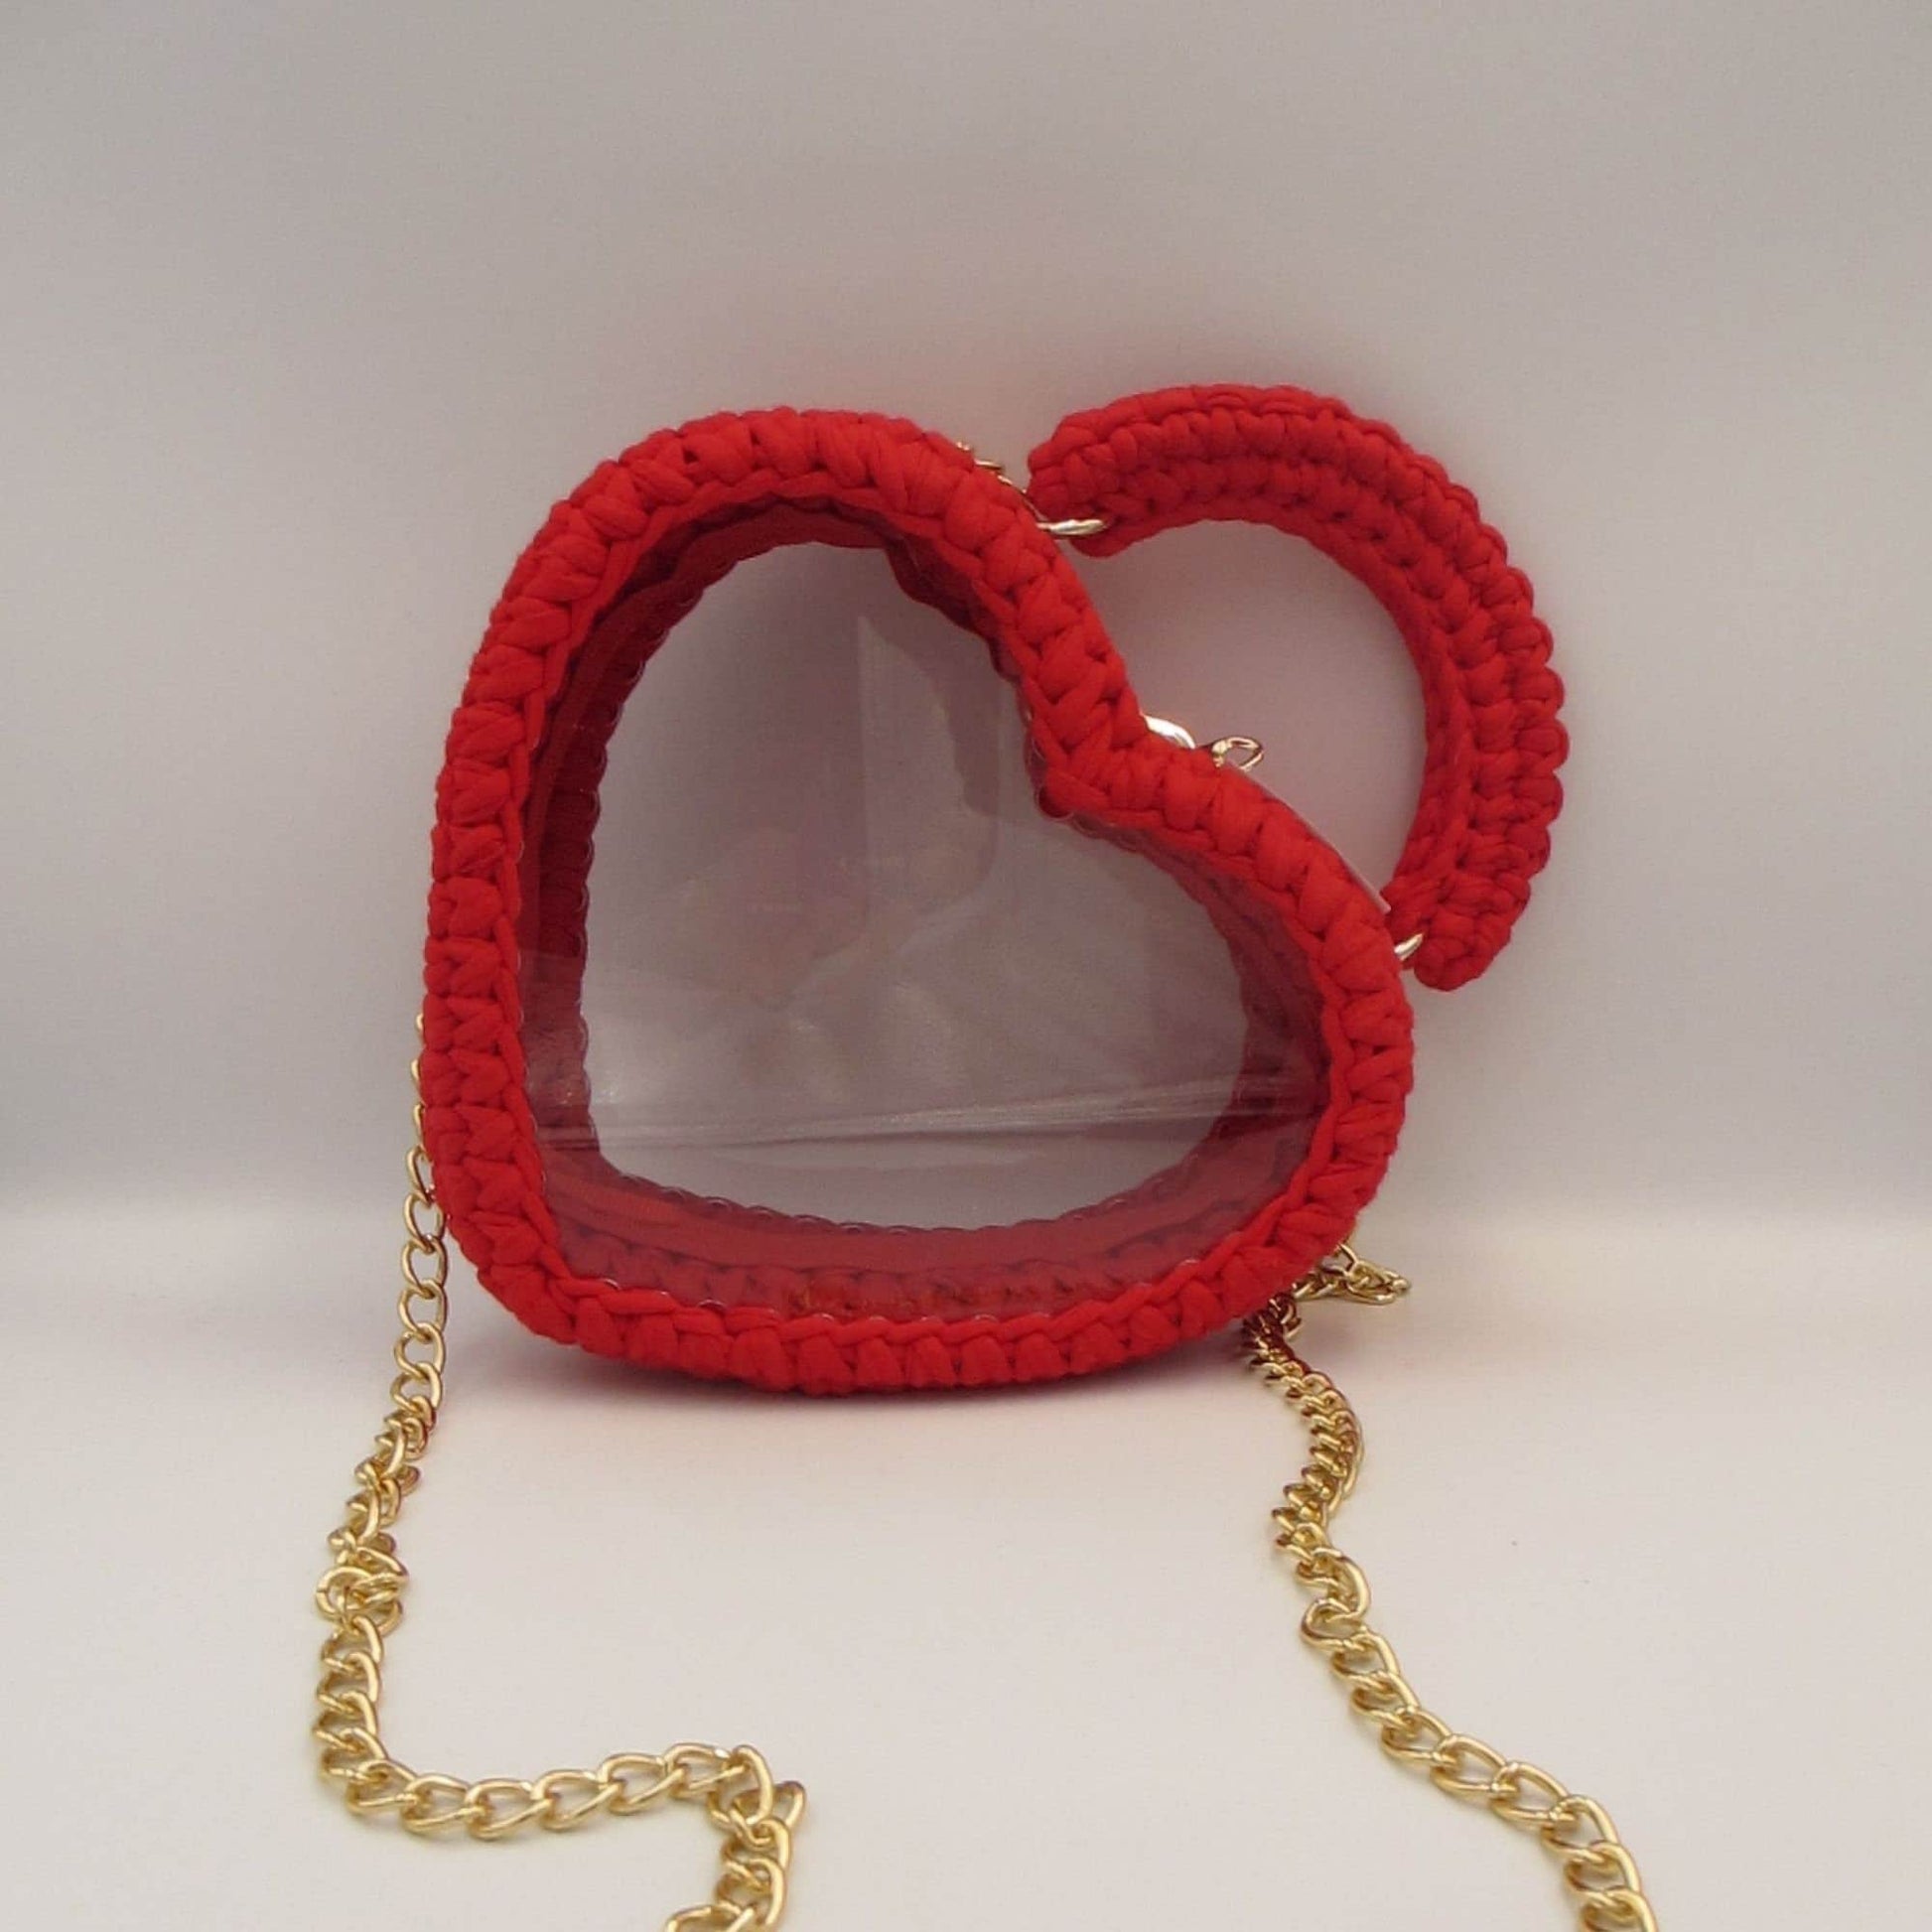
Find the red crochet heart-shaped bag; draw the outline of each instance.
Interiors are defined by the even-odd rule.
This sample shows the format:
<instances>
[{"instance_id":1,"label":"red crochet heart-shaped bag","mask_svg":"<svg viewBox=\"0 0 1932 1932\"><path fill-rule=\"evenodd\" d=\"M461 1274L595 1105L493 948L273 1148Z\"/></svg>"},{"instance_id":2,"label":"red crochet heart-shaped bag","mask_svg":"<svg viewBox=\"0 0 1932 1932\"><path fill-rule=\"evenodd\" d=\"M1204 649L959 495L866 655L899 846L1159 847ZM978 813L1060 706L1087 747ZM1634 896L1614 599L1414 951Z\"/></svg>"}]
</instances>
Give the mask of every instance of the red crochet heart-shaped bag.
<instances>
[{"instance_id":1,"label":"red crochet heart-shaped bag","mask_svg":"<svg viewBox=\"0 0 1932 1932\"><path fill-rule=\"evenodd\" d=\"M880 416L784 411L718 417L654 437L595 473L551 518L514 571L471 671L438 791L421 1069L426 1138L440 1200L484 1285L538 1331L646 1364L817 1393L1033 1381L1114 1365L1250 1313L1336 1244L1376 1187L1393 1149L1411 1069L1399 948L1427 983L1450 987L1478 973L1504 942L1545 855L1563 748L1547 632L1470 498L1387 432L1299 392L1172 391L1070 419L1036 455L1031 499L949 440ZM1214 921L1240 974L1249 1021L1248 1051L1226 1108L1195 1151L1140 1187L1060 1221L938 1231L832 1224L695 1197L621 1171L601 1154L592 1111L581 999L592 840L607 744L629 695L674 624L738 562L807 542L883 548L905 590L982 638L1017 689L1040 809L1162 867ZM1300 817L1230 762L1151 731L1105 630L1042 517L1096 532L1077 541L1099 554L1202 517L1265 522L1310 539L1367 582L1400 625L1425 680L1430 751L1424 800L1384 908Z\"/></svg>"},{"instance_id":2,"label":"red crochet heart-shaped bag","mask_svg":"<svg viewBox=\"0 0 1932 1932\"><path fill-rule=\"evenodd\" d=\"M419 1085L395 1402L319 1593L332 1627L321 1691L323 1764L358 1811L394 1811L408 1828L493 1837L532 1822L554 1829L670 1798L701 1799L726 1840L716 1895L671 1926L771 1927L781 1915L801 1790L774 1782L757 1752L686 1745L527 1781L421 1775L390 1757L376 1727L381 1638L397 1617L402 1578L388 1535L441 1400L446 1221L485 1287L539 1333L645 1365L812 1394L988 1386L1111 1368L1245 1317L1253 1356L1310 1422L1315 1453L1275 1517L1312 1605L1306 1624L1393 1754L1545 1837L1589 1927L1652 1924L1631 1863L1600 1808L1448 1728L1418 1702L1366 1620L1366 1586L1326 1533L1360 1451L1353 1415L1292 1347L1298 1296L1389 1300L1405 1286L1342 1246L1391 1158L1412 1073L1404 969L1443 989L1479 974L1504 944L1546 857L1565 746L1547 630L1472 496L1386 428L1298 389L1166 390L1069 417L1035 453L1025 489L948 439L882 415L782 410L716 416L656 435L601 467L553 512L512 573L469 673L437 790ZM1015 692L1038 811L1159 867L1213 925L1239 982L1246 1042L1225 1102L1193 1146L1139 1182L1058 1217L925 1229L780 1213L658 1181L614 1160L601 1139L585 1010L593 841L608 747L627 699L671 630L737 563L803 543L882 550L904 592L981 639ZM1396 873L1378 896L1290 808L1247 774L1247 741L1200 748L1144 713L1063 546L1100 556L1205 518L1263 523L1309 541L1367 585L1397 624L1423 681L1428 751L1421 804Z\"/></svg>"}]
</instances>

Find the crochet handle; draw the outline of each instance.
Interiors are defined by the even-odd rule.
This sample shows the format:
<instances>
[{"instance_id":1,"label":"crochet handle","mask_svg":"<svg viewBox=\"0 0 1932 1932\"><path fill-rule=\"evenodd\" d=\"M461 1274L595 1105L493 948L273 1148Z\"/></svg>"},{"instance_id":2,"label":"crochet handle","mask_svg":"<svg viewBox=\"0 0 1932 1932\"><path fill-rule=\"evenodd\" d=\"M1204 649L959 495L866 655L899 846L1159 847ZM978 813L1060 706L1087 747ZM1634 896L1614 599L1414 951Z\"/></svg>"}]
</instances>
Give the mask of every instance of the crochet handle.
<instances>
[{"instance_id":1,"label":"crochet handle","mask_svg":"<svg viewBox=\"0 0 1932 1932\"><path fill-rule=\"evenodd\" d=\"M1356 417L1340 403L1289 387L1227 386L1170 388L1069 416L1033 455L1028 493L1046 518L1079 523L1067 539L1087 555L1109 556L1162 531L1208 519L1262 523L1307 540L1367 585L1399 627L1423 683L1428 750L1420 804L1396 872L1383 891L1391 934L1425 985L1450 989L1478 975L1504 945L1549 852L1549 827L1562 802L1557 772L1567 750L1548 630L1534 613L1529 582L1508 563L1503 539L1482 521L1474 497L1385 425Z\"/></svg>"}]
</instances>

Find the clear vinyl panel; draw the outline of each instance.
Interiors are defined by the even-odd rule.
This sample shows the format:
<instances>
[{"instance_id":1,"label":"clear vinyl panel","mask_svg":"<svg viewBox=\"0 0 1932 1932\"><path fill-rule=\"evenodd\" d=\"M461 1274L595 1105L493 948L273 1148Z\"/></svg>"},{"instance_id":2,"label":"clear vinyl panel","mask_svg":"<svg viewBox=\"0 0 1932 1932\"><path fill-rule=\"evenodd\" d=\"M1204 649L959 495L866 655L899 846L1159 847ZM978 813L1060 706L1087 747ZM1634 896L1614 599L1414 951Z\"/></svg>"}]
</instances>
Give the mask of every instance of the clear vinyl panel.
<instances>
[{"instance_id":1,"label":"clear vinyl panel","mask_svg":"<svg viewBox=\"0 0 1932 1932\"><path fill-rule=\"evenodd\" d=\"M792 539L727 574L700 564L617 603L587 646L540 758L527 834L521 986L530 1095L565 1261L579 1274L706 1301L854 1313L1007 1313L1114 1293L1205 1251L1248 1218L1302 1160L1320 1104L1323 1072L1312 996L1277 938L1255 932L1252 913L1145 848L1040 813L1017 694L981 639L904 589L881 554Z\"/></svg>"}]
</instances>

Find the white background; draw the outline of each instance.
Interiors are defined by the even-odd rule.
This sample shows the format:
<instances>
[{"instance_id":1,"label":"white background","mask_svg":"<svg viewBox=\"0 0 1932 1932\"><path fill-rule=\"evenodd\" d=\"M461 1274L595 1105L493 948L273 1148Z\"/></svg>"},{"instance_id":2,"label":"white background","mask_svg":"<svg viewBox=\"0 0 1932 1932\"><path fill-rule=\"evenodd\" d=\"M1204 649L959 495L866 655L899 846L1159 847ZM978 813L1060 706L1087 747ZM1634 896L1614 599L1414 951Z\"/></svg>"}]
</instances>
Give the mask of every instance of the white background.
<instances>
[{"instance_id":1,"label":"white background","mask_svg":"<svg viewBox=\"0 0 1932 1932\"><path fill-rule=\"evenodd\" d=\"M1346 1520L1417 1679L1449 1715L1610 1802L1671 1925L1905 1924L1920 1900L1926 1492L1926 505L1929 28L1914 5L1227 6L23 5L0 27L5 824L8 1559L10 1886L35 1924L323 1927L375 1887L397 1923L638 1925L700 1893L712 1851L688 1818L483 1853L356 1828L314 1787L301 1732L319 1540L374 1413L432 775L466 658L507 566L552 497L635 435L711 408L785 401L898 409L1015 461L1067 410L1173 380L1297 380L1389 419L1480 491L1557 630L1577 743L1556 858L1516 944L1479 986L1422 1003L1420 1090L1369 1243L1421 1283L1399 1313L1322 1317L1311 1339L1367 1412L1374 1471ZM1215 1345L1091 1387L965 1403L808 1405L639 1380L528 1338L465 1284L449 1426L406 1546L421 1581L393 1700L398 1748L439 1768L527 1771L686 1734L754 1738L815 1791L791 1924L831 1928L1239 1923L1546 1927L1561 1909L1533 1851L1385 1770L1298 1648L1264 1514L1300 1441ZM1270 741L1269 777L1372 870L1393 856L1417 757L1403 660L1368 601L1276 538L1212 530L1088 573L1150 708Z\"/></svg>"}]
</instances>

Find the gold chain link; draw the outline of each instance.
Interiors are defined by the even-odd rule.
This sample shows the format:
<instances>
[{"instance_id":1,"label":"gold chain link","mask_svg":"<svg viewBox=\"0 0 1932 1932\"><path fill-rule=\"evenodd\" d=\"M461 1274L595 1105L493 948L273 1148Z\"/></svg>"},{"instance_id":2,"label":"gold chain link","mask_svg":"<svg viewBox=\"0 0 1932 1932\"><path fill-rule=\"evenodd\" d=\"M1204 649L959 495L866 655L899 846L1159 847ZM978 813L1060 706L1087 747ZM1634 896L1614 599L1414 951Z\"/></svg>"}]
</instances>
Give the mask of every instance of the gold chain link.
<instances>
[{"instance_id":1,"label":"gold chain link","mask_svg":"<svg viewBox=\"0 0 1932 1932\"><path fill-rule=\"evenodd\" d=\"M711 1900L667 1918L663 1932L773 1932L784 1912L793 1836L806 1802L801 1785L775 1782L764 1759L753 1748L679 1742L658 1753L616 1753L592 1769L555 1769L531 1780L496 1776L475 1781L414 1770L388 1753L378 1722L385 1642L399 1623L407 1576L390 1531L415 1484L443 1397L449 1259L445 1217L435 1197L423 1142L420 1099L409 1175L390 1410L359 1468L344 1522L329 1541L333 1561L318 1585L315 1600L331 1631L322 1648L315 1730L323 1773L340 1783L348 1808L359 1814L391 1814L412 1834L433 1835L462 1830L478 1840L494 1840L531 1826L554 1832L572 1830L601 1815L626 1816L672 1800L701 1804L723 1838L720 1872Z\"/></svg>"},{"instance_id":2,"label":"gold chain link","mask_svg":"<svg viewBox=\"0 0 1932 1932\"><path fill-rule=\"evenodd\" d=\"M1658 1932L1633 1859L1601 1804L1571 1791L1550 1774L1454 1729L1424 1706L1404 1676L1392 1647L1369 1623L1370 1589L1362 1570L1329 1541L1329 1519L1352 1490L1362 1462L1363 1439L1357 1418L1332 1381L1302 1358L1292 1342L1301 1322L1299 1301L1333 1296L1375 1304L1394 1300L1408 1284L1342 1249L1244 1324L1252 1362L1300 1415L1311 1438L1309 1461L1273 1513L1278 1543L1291 1556L1295 1577L1312 1599L1300 1624L1305 1641L1324 1655L1346 1688L1352 1710L1378 1732L1384 1750L1457 1799L1484 1806L1507 1823L1536 1836L1557 1860L1581 1932Z\"/></svg>"},{"instance_id":3,"label":"gold chain link","mask_svg":"<svg viewBox=\"0 0 1932 1932\"><path fill-rule=\"evenodd\" d=\"M391 1405L330 1545L332 1562L317 1586L316 1604L331 1629L322 1649L314 1732L323 1773L339 1783L351 1812L392 1815L411 1834L462 1832L487 1842L527 1828L568 1832L602 1815L625 1816L673 1801L701 1804L723 1839L720 1873L710 1900L669 1916L663 1932L775 1932L785 1908L793 1837L806 1803L802 1785L777 1781L756 1749L681 1742L656 1753L619 1752L592 1768L474 1780L416 1771L388 1753L379 1720L385 1642L401 1620L406 1575L391 1532L419 1471L443 1399L449 1259L446 1221L429 1174L420 1098L410 1152ZM1299 1413L1311 1432L1311 1458L1274 1513L1279 1538L1311 1601L1300 1629L1347 1686L1352 1709L1378 1731L1384 1750L1456 1798L1483 1805L1504 1821L1537 1836L1557 1860L1582 1932L1658 1932L1634 1863L1603 1808L1545 1772L1452 1729L1418 1700L1387 1641L1368 1625L1369 1587L1361 1569L1328 1541L1329 1518L1353 1488L1362 1460L1362 1431L1344 1396L1295 1350L1301 1301L1336 1297L1373 1305L1397 1299L1409 1285L1343 1247L1244 1325L1253 1363Z\"/></svg>"}]
</instances>

